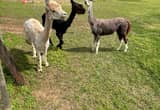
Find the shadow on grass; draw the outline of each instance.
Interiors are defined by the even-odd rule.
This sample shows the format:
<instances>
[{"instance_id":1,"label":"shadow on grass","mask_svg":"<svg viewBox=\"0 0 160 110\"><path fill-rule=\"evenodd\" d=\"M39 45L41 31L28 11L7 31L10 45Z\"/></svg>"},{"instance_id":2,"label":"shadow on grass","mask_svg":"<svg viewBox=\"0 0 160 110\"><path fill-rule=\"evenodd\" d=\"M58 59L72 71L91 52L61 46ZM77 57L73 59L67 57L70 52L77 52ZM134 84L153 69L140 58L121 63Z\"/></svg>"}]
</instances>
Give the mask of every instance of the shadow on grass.
<instances>
[{"instance_id":1,"label":"shadow on grass","mask_svg":"<svg viewBox=\"0 0 160 110\"><path fill-rule=\"evenodd\" d=\"M30 71L34 66L34 65L30 63L29 62L29 61L26 55L31 54L30 52L26 52L22 50L13 48L14 49L10 49L9 53L13 60L15 65L16 65L16 67L18 71L22 76L24 75L20 73L23 73L25 70ZM4 65L3 68L3 70L5 74L5 76L7 83L9 83L13 84L14 81L15 83L15 80L13 80L12 76L8 68Z\"/></svg>"},{"instance_id":2,"label":"shadow on grass","mask_svg":"<svg viewBox=\"0 0 160 110\"><path fill-rule=\"evenodd\" d=\"M17 68L20 72L23 72L25 70L29 70L34 67L32 66L36 66L35 65L30 63L27 57L28 54L31 54L31 52L27 52L23 50L13 48L13 49L10 50L10 52L16 64Z\"/></svg>"},{"instance_id":3,"label":"shadow on grass","mask_svg":"<svg viewBox=\"0 0 160 110\"><path fill-rule=\"evenodd\" d=\"M89 47L77 47L79 48L74 48L64 49L64 51L73 52L81 53L81 52L85 53L92 52L91 48ZM111 52L116 51L113 47L109 48L105 48L101 47L99 48L99 52L108 52L106 51L110 52L113 51Z\"/></svg>"}]
</instances>

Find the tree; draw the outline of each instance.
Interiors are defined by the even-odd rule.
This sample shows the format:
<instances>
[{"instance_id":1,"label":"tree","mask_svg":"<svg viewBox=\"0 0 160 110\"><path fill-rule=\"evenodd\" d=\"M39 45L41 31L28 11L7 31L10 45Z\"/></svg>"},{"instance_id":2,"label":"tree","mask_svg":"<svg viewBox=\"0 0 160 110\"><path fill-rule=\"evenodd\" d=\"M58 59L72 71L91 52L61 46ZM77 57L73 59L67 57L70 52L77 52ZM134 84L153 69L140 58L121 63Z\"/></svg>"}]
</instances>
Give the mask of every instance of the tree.
<instances>
[{"instance_id":1,"label":"tree","mask_svg":"<svg viewBox=\"0 0 160 110\"><path fill-rule=\"evenodd\" d=\"M7 65L6 66L9 70L15 80L17 84L23 85L25 82L23 76L19 73L17 69L14 61L12 57L7 50L7 49L3 43L1 39L0 40L0 58L3 64Z\"/></svg>"},{"instance_id":2,"label":"tree","mask_svg":"<svg viewBox=\"0 0 160 110\"><path fill-rule=\"evenodd\" d=\"M8 93L6 89L6 84L3 72L1 64L1 61L0 64L0 110L11 110L11 105L9 99Z\"/></svg>"}]
</instances>

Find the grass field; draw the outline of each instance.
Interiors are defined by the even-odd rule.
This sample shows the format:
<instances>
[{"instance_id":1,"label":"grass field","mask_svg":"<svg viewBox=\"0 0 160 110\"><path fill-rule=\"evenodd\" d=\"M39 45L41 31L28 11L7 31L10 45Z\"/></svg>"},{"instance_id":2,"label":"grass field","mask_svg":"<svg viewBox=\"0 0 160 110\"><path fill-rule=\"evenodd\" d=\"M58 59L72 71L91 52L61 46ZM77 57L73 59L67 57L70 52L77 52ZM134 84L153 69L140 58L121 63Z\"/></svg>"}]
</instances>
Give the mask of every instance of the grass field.
<instances>
[{"instance_id":1,"label":"grass field","mask_svg":"<svg viewBox=\"0 0 160 110\"><path fill-rule=\"evenodd\" d=\"M132 30L129 36L129 49L127 53L120 51L115 51L119 44L116 34L105 36L101 38L101 43L98 56L97 54L91 52L91 47L93 38L88 24L87 15L88 14L76 16L76 17L72 25L64 36L64 50L58 50L54 47L50 47L48 53L48 59L50 66L44 69L42 73L36 72L37 60L32 58L32 47L26 43L24 39L24 35L22 33L18 34L16 32L18 29L21 33L23 31L22 26L25 20L31 17L41 20L41 15L44 11L44 6L41 4L23 4L20 2L7 2L7 0L0 0L0 27L3 31L3 37L5 45L7 46L13 56L20 71L26 79L26 85L22 86L17 86L6 68L4 66L4 70L13 110L160 110L160 10L159 8L160 0L98 0L93 4L94 10L94 15L99 18L111 18L121 16L128 18L132 24ZM69 13L70 11L70 6L69 2L65 2L62 7ZM55 45L59 42L53 33L52 35L52 39ZM12 25L15 30L13 32L7 31ZM3 29L4 25L9 27L4 30ZM83 0L78 0L82 3L83 3Z\"/></svg>"}]
</instances>

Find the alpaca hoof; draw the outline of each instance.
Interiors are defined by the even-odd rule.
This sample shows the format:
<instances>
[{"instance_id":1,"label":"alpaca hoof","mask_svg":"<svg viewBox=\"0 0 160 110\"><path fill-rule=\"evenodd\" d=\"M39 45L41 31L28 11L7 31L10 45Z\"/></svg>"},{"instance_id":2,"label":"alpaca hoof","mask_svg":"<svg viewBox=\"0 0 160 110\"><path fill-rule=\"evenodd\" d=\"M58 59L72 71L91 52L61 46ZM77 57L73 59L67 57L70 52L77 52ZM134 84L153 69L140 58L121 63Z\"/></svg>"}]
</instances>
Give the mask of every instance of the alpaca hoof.
<instances>
[{"instance_id":1,"label":"alpaca hoof","mask_svg":"<svg viewBox=\"0 0 160 110\"><path fill-rule=\"evenodd\" d=\"M39 71L37 72L42 72L42 68L37 70Z\"/></svg>"},{"instance_id":2,"label":"alpaca hoof","mask_svg":"<svg viewBox=\"0 0 160 110\"><path fill-rule=\"evenodd\" d=\"M62 49L62 46L58 45L57 44L57 48Z\"/></svg>"},{"instance_id":3,"label":"alpaca hoof","mask_svg":"<svg viewBox=\"0 0 160 110\"><path fill-rule=\"evenodd\" d=\"M118 48L115 50L120 51L120 48Z\"/></svg>"},{"instance_id":4,"label":"alpaca hoof","mask_svg":"<svg viewBox=\"0 0 160 110\"><path fill-rule=\"evenodd\" d=\"M37 56L35 55L31 56L34 58L37 58Z\"/></svg>"},{"instance_id":5,"label":"alpaca hoof","mask_svg":"<svg viewBox=\"0 0 160 110\"><path fill-rule=\"evenodd\" d=\"M124 50L125 54L127 51L128 50Z\"/></svg>"},{"instance_id":6,"label":"alpaca hoof","mask_svg":"<svg viewBox=\"0 0 160 110\"><path fill-rule=\"evenodd\" d=\"M98 50L96 50L96 56L98 54Z\"/></svg>"},{"instance_id":7,"label":"alpaca hoof","mask_svg":"<svg viewBox=\"0 0 160 110\"><path fill-rule=\"evenodd\" d=\"M62 50L62 47L58 46L57 47L57 48Z\"/></svg>"},{"instance_id":8,"label":"alpaca hoof","mask_svg":"<svg viewBox=\"0 0 160 110\"><path fill-rule=\"evenodd\" d=\"M45 62L45 66L48 67L49 65L48 61L46 64Z\"/></svg>"},{"instance_id":9,"label":"alpaca hoof","mask_svg":"<svg viewBox=\"0 0 160 110\"><path fill-rule=\"evenodd\" d=\"M124 52L127 52L128 48L126 48L125 47Z\"/></svg>"}]
</instances>

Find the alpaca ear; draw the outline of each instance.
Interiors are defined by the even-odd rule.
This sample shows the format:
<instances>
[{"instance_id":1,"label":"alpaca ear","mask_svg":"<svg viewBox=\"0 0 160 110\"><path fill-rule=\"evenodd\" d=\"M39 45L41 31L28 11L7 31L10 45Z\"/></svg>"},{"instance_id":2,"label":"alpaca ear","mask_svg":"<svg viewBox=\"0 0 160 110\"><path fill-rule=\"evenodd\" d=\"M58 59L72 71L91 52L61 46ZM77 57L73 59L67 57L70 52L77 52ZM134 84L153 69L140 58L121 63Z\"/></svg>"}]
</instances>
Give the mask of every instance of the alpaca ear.
<instances>
[{"instance_id":1,"label":"alpaca ear","mask_svg":"<svg viewBox=\"0 0 160 110\"><path fill-rule=\"evenodd\" d=\"M48 5L49 1L47 0L45 0L45 10L48 10L49 9Z\"/></svg>"},{"instance_id":2,"label":"alpaca ear","mask_svg":"<svg viewBox=\"0 0 160 110\"><path fill-rule=\"evenodd\" d=\"M72 0L69 2L74 3L74 1Z\"/></svg>"},{"instance_id":3,"label":"alpaca ear","mask_svg":"<svg viewBox=\"0 0 160 110\"><path fill-rule=\"evenodd\" d=\"M49 0L45 0L45 4L47 8L49 1Z\"/></svg>"},{"instance_id":4,"label":"alpaca ear","mask_svg":"<svg viewBox=\"0 0 160 110\"><path fill-rule=\"evenodd\" d=\"M48 10L49 12L49 8L47 4L45 8L47 12Z\"/></svg>"}]
</instances>

